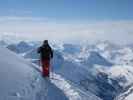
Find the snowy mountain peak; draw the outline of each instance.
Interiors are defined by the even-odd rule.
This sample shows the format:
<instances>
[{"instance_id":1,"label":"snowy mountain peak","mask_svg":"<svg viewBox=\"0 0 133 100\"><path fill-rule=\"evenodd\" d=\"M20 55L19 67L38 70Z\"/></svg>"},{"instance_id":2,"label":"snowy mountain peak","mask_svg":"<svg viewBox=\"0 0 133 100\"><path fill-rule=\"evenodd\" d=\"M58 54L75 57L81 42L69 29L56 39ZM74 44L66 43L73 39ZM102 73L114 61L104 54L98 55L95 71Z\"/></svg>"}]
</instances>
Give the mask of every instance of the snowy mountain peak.
<instances>
[{"instance_id":1,"label":"snowy mountain peak","mask_svg":"<svg viewBox=\"0 0 133 100\"><path fill-rule=\"evenodd\" d=\"M4 40L0 40L0 46L4 47L8 45L7 44Z\"/></svg>"},{"instance_id":2,"label":"snowy mountain peak","mask_svg":"<svg viewBox=\"0 0 133 100\"><path fill-rule=\"evenodd\" d=\"M112 66L113 64L103 57L97 52L96 51L93 51L89 52L89 55L87 59L82 62L84 64L90 66L92 66L96 64L99 65L108 66Z\"/></svg>"}]
</instances>

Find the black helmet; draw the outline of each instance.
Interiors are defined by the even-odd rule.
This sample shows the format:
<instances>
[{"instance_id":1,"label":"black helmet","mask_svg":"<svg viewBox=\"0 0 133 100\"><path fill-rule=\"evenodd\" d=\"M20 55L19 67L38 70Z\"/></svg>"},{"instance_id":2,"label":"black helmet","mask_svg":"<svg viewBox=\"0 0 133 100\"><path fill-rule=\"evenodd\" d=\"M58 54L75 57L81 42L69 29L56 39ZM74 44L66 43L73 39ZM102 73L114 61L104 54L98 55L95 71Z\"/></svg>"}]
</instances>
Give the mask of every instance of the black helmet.
<instances>
[{"instance_id":1,"label":"black helmet","mask_svg":"<svg viewBox=\"0 0 133 100\"><path fill-rule=\"evenodd\" d=\"M48 44L48 40L44 40L43 44Z\"/></svg>"}]
</instances>

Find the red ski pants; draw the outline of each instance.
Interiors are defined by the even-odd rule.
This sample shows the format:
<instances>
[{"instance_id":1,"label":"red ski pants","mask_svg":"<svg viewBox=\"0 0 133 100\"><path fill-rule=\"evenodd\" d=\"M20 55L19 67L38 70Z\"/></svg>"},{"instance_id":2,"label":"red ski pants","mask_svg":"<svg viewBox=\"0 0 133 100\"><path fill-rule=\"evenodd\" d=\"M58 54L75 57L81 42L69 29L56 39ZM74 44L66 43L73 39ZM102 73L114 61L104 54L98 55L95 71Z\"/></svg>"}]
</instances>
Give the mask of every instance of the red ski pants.
<instances>
[{"instance_id":1,"label":"red ski pants","mask_svg":"<svg viewBox=\"0 0 133 100\"><path fill-rule=\"evenodd\" d=\"M43 76L44 76L48 77L46 76L50 77L49 76L50 71L49 73L50 70L50 60L42 60L42 72Z\"/></svg>"}]
</instances>

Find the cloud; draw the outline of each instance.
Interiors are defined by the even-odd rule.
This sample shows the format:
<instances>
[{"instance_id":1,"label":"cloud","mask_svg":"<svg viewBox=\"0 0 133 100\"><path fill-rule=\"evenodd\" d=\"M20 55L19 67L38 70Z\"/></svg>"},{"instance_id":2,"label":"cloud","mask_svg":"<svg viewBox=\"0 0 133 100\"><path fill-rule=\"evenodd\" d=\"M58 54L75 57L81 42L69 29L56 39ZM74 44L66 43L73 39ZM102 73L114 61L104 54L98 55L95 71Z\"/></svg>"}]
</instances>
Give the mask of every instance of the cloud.
<instances>
[{"instance_id":1,"label":"cloud","mask_svg":"<svg viewBox=\"0 0 133 100\"><path fill-rule=\"evenodd\" d=\"M62 41L71 42L75 42L79 43L82 41L86 41L90 42L98 40L109 40L118 43L129 43L133 42L133 20L109 21L95 21L85 22L59 21L51 19L46 18L24 17L19 17L13 16L15 17L4 16L6 17L0 17L0 34L6 33L11 33L24 38L36 40L41 40L45 39Z\"/></svg>"}]
</instances>

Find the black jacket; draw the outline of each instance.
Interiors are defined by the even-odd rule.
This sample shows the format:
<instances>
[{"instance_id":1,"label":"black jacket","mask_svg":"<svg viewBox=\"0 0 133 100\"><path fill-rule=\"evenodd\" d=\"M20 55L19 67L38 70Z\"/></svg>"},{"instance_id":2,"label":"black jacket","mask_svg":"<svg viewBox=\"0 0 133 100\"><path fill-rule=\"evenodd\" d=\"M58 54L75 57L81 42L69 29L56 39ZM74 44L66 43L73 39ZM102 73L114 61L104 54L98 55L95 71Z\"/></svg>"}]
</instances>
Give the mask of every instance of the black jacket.
<instances>
[{"instance_id":1,"label":"black jacket","mask_svg":"<svg viewBox=\"0 0 133 100\"><path fill-rule=\"evenodd\" d=\"M53 58L53 51L51 47L50 48L49 44L44 44L46 45L42 45L42 46L38 48L38 52L39 54L40 52L41 60L51 60L49 59Z\"/></svg>"}]
</instances>

